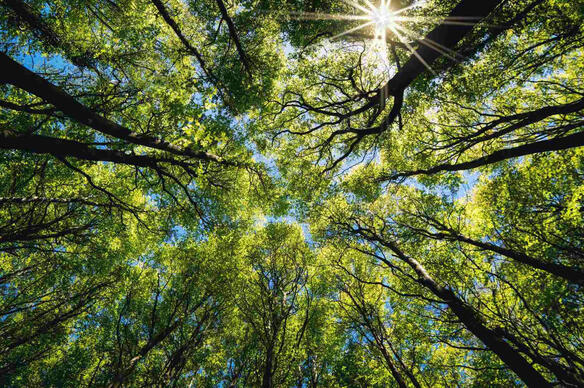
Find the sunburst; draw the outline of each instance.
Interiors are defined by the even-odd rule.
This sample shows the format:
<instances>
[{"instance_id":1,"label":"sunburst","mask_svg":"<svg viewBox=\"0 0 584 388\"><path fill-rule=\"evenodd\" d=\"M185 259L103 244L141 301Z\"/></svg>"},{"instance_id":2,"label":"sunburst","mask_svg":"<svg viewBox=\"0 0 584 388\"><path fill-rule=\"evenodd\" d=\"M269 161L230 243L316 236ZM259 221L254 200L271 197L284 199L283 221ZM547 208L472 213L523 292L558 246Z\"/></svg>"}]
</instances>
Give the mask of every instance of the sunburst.
<instances>
[{"instance_id":1,"label":"sunburst","mask_svg":"<svg viewBox=\"0 0 584 388\"><path fill-rule=\"evenodd\" d=\"M302 12L292 15L293 18L301 20L331 20L360 21L361 23L330 38L331 42L344 36L354 34L361 30L369 29L374 31L372 38L376 43L386 44L389 32L396 39L409 51L415 56L431 71L430 66L421 58L412 45L412 40L420 45L424 45L455 61L459 60L459 54L448 48L427 38L420 38L416 33L405 25L410 24L434 24L439 23L455 25L473 25L474 18L446 18L439 16L424 16L418 15L408 16L408 13L417 8L423 7L427 1L420 0L406 7L395 9L392 5L392 0L380 0L377 6L368 0L357 1L342 0L355 9L356 14L334 14Z\"/></svg>"}]
</instances>

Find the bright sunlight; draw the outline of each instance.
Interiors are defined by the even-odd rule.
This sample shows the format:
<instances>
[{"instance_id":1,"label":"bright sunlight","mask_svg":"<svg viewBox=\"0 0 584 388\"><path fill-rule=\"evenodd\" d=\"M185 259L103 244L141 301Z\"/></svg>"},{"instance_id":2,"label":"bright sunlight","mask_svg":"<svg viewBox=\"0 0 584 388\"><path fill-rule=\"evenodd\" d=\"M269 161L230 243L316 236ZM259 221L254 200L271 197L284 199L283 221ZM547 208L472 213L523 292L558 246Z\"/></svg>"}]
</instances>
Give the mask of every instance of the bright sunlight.
<instances>
[{"instance_id":1,"label":"bright sunlight","mask_svg":"<svg viewBox=\"0 0 584 388\"><path fill-rule=\"evenodd\" d=\"M395 9L392 0L381 0L377 5L368 0L360 1L344 0L344 2L354 8L357 14L331 14L304 12L292 14L292 18L300 20L326 20L361 21L362 23L331 37L331 42L345 36L368 37L378 43L385 42L397 42L404 47L413 55L419 59L429 71L434 72L431 68L418 54L412 45L424 45L438 52L453 61L460 61L460 56L456 52L428 38L422 38L406 25L414 23L419 24L428 24L432 25L440 23L447 25L472 25L476 17L451 17L420 15L407 15L414 10L423 7L426 1L420 0L406 7Z\"/></svg>"}]
</instances>

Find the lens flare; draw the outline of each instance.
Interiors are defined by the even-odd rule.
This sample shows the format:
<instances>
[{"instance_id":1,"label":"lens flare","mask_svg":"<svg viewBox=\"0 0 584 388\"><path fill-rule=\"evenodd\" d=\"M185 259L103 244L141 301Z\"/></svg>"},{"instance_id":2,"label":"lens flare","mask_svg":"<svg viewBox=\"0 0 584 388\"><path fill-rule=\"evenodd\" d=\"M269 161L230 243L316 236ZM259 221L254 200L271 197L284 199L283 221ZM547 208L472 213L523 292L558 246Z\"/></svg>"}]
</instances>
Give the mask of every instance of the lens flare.
<instances>
[{"instance_id":1,"label":"lens flare","mask_svg":"<svg viewBox=\"0 0 584 388\"><path fill-rule=\"evenodd\" d=\"M379 38L385 38L385 33L388 28L394 28L396 24L396 17L390 7L391 1L386 4L385 1L381 1L381 3L379 7L373 9L370 16L375 21L376 27L376 36Z\"/></svg>"},{"instance_id":2,"label":"lens flare","mask_svg":"<svg viewBox=\"0 0 584 388\"><path fill-rule=\"evenodd\" d=\"M360 21L359 25L348 29L330 38L331 41L346 36L354 36L362 38L370 38L374 40L376 46L380 47L388 42L397 42L415 56L419 57L413 46L426 46L435 50L450 59L456 61L461 59L458 53L431 40L418 37L413 31L407 28L404 24L433 24L438 23L456 25L473 25L472 21L477 18L468 17L452 18L437 16L405 16L411 11L426 5L426 0L419 0L408 6L398 9L393 9L391 0L381 0L376 5L368 0L357 1L353 0L342 0L356 10L356 14L334 14L302 12L291 15L293 19L304 20L342 20L350 22ZM431 71L433 70L422 60L423 64ZM390 33L390 39L387 38Z\"/></svg>"}]
</instances>

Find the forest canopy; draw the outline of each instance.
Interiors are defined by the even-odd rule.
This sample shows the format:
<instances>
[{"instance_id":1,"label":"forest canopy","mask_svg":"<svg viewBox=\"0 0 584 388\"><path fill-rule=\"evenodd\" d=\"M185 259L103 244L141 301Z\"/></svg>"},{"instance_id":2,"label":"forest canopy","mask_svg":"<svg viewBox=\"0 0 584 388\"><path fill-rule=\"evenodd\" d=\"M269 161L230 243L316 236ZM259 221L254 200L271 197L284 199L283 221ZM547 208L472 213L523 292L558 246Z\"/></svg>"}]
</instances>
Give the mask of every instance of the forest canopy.
<instances>
[{"instance_id":1,"label":"forest canopy","mask_svg":"<svg viewBox=\"0 0 584 388\"><path fill-rule=\"evenodd\" d=\"M0 387L584 387L584 1L571 0L0 0Z\"/></svg>"}]
</instances>

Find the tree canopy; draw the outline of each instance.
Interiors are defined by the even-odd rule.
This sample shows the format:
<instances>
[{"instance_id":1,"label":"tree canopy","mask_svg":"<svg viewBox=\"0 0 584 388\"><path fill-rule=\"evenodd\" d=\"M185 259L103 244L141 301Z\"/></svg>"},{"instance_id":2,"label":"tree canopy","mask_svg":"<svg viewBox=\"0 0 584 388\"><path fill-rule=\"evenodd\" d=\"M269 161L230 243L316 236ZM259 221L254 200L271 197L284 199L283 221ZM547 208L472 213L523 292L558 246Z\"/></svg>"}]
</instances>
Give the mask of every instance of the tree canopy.
<instances>
[{"instance_id":1,"label":"tree canopy","mask_svg":"<svg viewBox=\"0 0 584 388\"><path fill-rule=\"evenodd\" d=\"M0 386L14 387L584 387L584 2L577 0L0 0Z\"/></svg>"}]
</instances>

